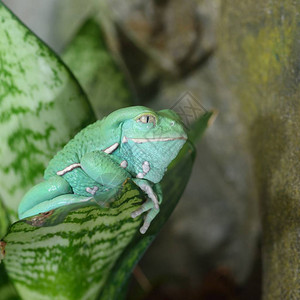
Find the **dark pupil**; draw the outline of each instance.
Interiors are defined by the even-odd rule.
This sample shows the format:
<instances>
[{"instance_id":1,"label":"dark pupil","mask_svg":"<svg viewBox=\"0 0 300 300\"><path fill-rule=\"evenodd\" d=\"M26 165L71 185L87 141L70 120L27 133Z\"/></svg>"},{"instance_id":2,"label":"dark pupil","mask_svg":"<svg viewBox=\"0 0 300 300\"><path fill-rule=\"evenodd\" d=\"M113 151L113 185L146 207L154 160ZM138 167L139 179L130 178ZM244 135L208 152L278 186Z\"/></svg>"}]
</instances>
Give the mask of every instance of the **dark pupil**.
<instances>
[{"instance_id":1,"label":"dark pupil","mask_svg":"<svg viewBox=\"0 0 300 300\"><path fill-rule=\"evenodd\" d=\"M148 115L146 118L146 122L149 123L150 117Z\"/></svg>"}]
</instances>

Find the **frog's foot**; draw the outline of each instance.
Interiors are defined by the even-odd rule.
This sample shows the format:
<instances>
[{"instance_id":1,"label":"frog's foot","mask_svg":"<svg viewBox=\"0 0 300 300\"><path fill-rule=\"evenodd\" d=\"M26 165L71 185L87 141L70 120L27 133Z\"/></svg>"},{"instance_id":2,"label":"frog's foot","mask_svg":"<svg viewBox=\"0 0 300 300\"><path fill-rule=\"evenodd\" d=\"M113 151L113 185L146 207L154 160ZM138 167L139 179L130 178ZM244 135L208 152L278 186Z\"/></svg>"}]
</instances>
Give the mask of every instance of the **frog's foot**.
<instances>
[{"instance_id":1,"label":"frog's foot","mask_svg":"<svg viewBox=\"0 0 300 300\"><path fill-rule=\"evenodd\" d=\"M135 179L133 180L140 188L140 189L146 193L151 201L153 202L155 208L159 210L159 202L157 196L154 192L151 186L146 180L139 179Z\"/></svg>"},{"instance_id":2,"label":"frog's foot","mask_svg":"<svg viewBox=\"0 0 300 300\"><path fill-rule=\"evenodd\" d=\"M24 212L20 215L20 219L26 218L29 217L34 216L40 213L44 213L63 206L71 204L76 204L86 202L94 198L93 197L79 196L81 195L71 194L64 194L66 195L61 195L54 198L40 203L36 205L30 209Z\"/></svg>"},{"instance_id":3,"label":"frog's foot","mask_svg":"<svg viewBox=\"0 0 300 300\"><path fill-rule=\"evenodd\" d=\"M159 207L156 207L156 206L152 199L148 199L144 204L142 204L140 208L132 213L130 217L135 218L139 216L143 213L148 211L144 220L143 226L140 228L140 232L143 234L147 231L151 223L156 216L159 212Z\"/></svg>"},{"instance_id":4,"label":"frog's foot","mask_svg":"<svg viewBox=\"0 0 300 300\"><path fill-rule=\"evenodd\" d=\"M20 219L24 218L28 216L27 212L32 210L35 207L43 207L45 203L61 195L70 194L72 193L72 189L68 182L61 176L55 175L31 188L24 196L21 201L18 208L18 213Z\"/></svg>"}]
</instances>

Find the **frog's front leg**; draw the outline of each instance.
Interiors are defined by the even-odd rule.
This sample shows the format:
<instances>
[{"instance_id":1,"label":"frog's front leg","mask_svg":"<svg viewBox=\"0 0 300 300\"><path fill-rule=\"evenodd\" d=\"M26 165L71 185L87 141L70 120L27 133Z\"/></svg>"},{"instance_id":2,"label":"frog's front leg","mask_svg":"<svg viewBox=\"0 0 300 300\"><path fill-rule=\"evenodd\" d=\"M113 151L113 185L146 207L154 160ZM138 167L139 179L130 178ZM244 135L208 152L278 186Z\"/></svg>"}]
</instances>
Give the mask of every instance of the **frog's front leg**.
<instances>
[{"instance_id":1,"label":"frog's front leg","mask_svg":"<svg viewBox=\"0 0 300 300\"><path fill-rule=\"evenodd\" d=\"M68 182L62 177L56 175L38 184L33 187L26 193L22 199L18 208L18 214L20 219L31 216L38 213L47 211L48 210L39 211L32 208L37 207L42 208L44 203L52 199L62 195L72 193L72 189Z\"/></svg>"},{"instance_id":2,"label":"frog's front leg","mask_svg":"<svg viewBox=\"0 0 300 300\"><path fill-rule=\"evenodd\" d=\"M161 187L158 183L153 186L154 190L153 192L152 185L152 184L146 180L142 179L133 179L133 180L148 196L149 197L147 201L143 204L142 204L140 208L132 213L132 218L134 218L142 214L143 213L148 211L148 212L145 218L143 225L140 229L140 232L143 234L147 231L151 223L156 216L159 212L160 211L159 206L159 205L162 201L162 192Z\"/></svg>"},{"instance_id":3,"label":"frog's front leg","mask_svg":"<svg viewBox=\"0 0 300 300\"><path fill-rule=\"evenodd\" d=\"M81 162L81 167L84 172L91 178L98 183L104 186L105 188L110 189L118 187L122 185L127 179L131 177L129 173L125 170L115 161L107 154L101 151L94 151L86 154L82 157Z\"/></svg>"}]
</instances>

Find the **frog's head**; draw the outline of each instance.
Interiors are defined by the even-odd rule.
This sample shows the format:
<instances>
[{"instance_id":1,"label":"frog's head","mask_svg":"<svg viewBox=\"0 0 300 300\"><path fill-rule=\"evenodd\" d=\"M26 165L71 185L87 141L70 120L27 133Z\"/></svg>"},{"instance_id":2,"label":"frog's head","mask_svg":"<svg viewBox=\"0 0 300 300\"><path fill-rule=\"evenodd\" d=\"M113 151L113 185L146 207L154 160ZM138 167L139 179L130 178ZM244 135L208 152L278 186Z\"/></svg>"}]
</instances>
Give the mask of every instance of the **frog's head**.
<instances>
[{"instance_id":1,"label":"frog's head","mask_svg":"<svg viewBox=\"0 0 300 300\"><path fill-rule=\"evenodd\" d=\"M167 167L176 156L186 141L187 137L181 119L174 111L168 110L163 110L156 112L148 108L140 106L126 108L127 118L122 120L121 127L120 145L118 153L126 162L125 164L129 172L138 178L144 178L152 182L156 183L160 181Z\"/></svg>"}]
</instances>

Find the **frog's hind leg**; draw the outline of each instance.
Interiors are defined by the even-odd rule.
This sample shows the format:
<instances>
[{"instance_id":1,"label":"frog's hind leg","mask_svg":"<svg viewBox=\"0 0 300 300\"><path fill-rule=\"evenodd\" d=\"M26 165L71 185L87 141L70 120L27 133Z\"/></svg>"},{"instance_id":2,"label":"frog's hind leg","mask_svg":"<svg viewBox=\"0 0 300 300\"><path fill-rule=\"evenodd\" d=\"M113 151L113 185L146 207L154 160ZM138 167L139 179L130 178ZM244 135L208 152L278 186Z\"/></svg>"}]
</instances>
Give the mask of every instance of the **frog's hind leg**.
<instances>
[{"instance_id":1,"label":"frog's hind leg","mask_svg":"<svg viewBox=\"0 0 300 300\"><path fill-rule=\"evenodd\" d=\"M22 216L22 218L24 218L32 216L58 208L62 206L72 204L76 204L88 201L92 199L94 197L90 197L82 196L74 194L65 194L56 197L52 199L42 202L36 205L30 209L25 212Z\"/></svg>"},{"instance_id":2,"label":"frog's hind leg","mask_svg":"<svg viewBox=\"0 0 300 300\"><path fill-rule=\"evenodd\" d=\"M61 176L55 175L31 188L24 196L22 199L18 209L19 218L29 217L27 212L38 205L41 207L43 203L47 201L55 198L61 195L68 194L72 194L72 189L68 182Z\"/></svg>"}]
</instances>

